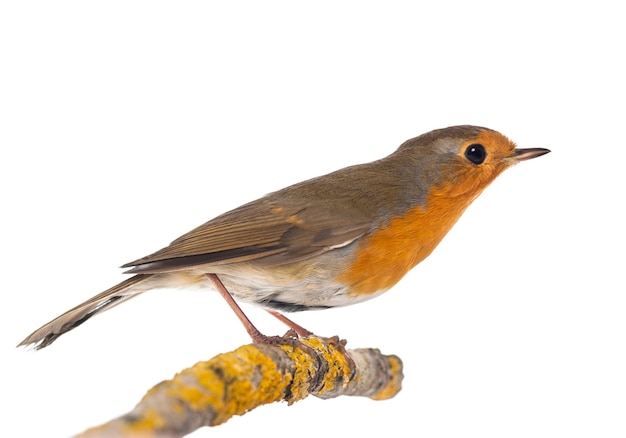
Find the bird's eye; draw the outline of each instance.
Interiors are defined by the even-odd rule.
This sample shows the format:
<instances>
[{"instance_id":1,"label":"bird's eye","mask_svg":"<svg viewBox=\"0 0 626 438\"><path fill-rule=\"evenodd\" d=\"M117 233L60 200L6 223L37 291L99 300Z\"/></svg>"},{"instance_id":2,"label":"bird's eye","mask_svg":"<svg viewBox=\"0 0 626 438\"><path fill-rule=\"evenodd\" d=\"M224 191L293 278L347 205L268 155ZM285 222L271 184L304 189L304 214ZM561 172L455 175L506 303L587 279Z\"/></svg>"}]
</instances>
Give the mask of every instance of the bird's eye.
<instances>
[{"instance_id":1,"label":"bird's eye","mask_svg":"<svg viewBox=\"0 0 626 438\"><path fill-rule=\"evenodd\" d=\"M483 145L479 144L471 144L466 148L465 153L465 157L472 163L478 165L484 162L487 155L487 153Z\"/></svg>"}]
</instances>

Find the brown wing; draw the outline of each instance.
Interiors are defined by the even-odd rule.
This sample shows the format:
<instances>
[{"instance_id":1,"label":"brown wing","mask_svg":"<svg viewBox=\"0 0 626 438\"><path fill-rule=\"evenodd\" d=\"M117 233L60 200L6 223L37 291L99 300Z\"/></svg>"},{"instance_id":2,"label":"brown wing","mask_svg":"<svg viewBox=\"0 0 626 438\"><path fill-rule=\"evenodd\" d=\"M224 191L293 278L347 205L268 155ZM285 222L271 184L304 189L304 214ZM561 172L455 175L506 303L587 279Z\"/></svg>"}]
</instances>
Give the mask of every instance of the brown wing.
<instances>
[{"instance_id":1,"label":"brown wing","mask_svg":"<svg viewBox=\"0 0 626 438\"><path fill-rule=\"evenodd\" d=\"M270 196L251 202L215 218L175 240L167 247L153 254L122 266L134 268L128 272L139 273L153 273L169 271L202 264L222 264L254 260L266 264L280 264L302 259L338 247L346 245L367 232L373 224L357 209L337 209L336 204L331 208L322 207L317 203L295 203L285 199L281 201L274 199Z\"/></svg>"}]
</instances>

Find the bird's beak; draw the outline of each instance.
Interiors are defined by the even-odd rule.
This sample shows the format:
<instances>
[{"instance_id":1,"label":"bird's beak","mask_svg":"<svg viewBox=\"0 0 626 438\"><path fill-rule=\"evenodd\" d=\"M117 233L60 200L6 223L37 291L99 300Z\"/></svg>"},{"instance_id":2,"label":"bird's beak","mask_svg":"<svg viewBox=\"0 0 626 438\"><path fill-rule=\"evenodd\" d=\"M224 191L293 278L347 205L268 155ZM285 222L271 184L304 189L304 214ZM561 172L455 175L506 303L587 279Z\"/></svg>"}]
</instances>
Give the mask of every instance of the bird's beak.
<instances>
[{"instance_id":1,"label":"bird's beak","mask_svg":"<svg viewBox=\"0 0 626 438\"><path fill-rule=\"evenodd\" d=\"M542 148L529 148L525 149L516 149L511 157L516 161L523 161L535 158L546 154L550 152L550 150Z\"/></svg>"}]
</instances>

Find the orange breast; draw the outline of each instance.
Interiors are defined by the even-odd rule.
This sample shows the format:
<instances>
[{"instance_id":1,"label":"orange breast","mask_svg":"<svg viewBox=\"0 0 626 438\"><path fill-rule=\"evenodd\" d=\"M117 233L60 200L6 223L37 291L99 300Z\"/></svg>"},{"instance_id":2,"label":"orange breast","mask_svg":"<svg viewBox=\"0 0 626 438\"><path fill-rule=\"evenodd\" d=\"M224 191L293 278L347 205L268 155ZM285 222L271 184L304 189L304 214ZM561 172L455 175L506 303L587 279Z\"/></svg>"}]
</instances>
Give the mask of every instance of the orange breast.
<instances>
[{"instance_id":1,"label":"orange breast","mask_svg":"<svg viewBox=\"0 0 626 438\"><path fill-rule=\"evenodd\" d=\"M426 203L426 207L416 207L408 210L404 216L391 219L385 227L375 232L361 242L356 252L356 258L352 265L338 278L341 282L348 285L351 292L354 296L378 293L391 288L410 270L430 254L456 222L478 193L469 193L465 196L449 197L449 186L431 191Z\"/></svg>"}]
</instances>

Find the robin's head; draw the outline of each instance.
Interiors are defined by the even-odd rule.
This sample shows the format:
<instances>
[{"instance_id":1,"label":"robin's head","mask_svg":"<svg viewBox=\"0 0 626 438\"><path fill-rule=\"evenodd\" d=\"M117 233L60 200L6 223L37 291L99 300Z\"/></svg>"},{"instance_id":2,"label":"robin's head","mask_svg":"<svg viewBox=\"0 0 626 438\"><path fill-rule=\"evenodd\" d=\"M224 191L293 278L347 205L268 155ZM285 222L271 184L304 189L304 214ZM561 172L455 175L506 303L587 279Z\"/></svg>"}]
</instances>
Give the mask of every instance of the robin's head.
<instances>
[{"instance_id":1,"label":"robin's head","mask_svg":"<svg viewBox=\"0 0 626 438\"><path fill-rule=\"evenodd\" d=\"M538 148L528 149L519 149L510 139L496 131L481 127L465 125L435 130L407 141L398 149L398 153L413 160L419 169L419 174L425 179L423 183L428 184L447 196L454 197L466 194L476 196L500 174L509 167L521 161L537 157L551 152L547 149Z\"/></svg>"}]
</instances>

